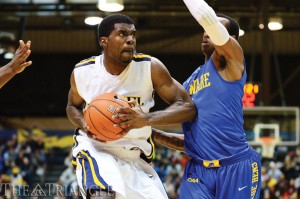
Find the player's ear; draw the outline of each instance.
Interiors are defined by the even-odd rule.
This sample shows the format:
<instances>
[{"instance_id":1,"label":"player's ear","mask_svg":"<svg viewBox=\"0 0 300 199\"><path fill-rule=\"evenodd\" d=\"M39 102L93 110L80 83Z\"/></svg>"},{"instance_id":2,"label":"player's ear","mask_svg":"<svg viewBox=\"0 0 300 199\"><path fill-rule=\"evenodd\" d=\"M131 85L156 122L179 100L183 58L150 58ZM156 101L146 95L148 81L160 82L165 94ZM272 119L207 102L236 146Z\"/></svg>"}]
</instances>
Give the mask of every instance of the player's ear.
<instances>
[{"instance_id":1,"label":"player's ear","mask_svg":"<svg viewBox=\"0 0 300 199\"><path fill-rule=\"evenodd\" d=\"M107 45L107 37L101 37L99 40L100 47L101 45L102 47L106 45Z\"/></svg>"}]
</instances>

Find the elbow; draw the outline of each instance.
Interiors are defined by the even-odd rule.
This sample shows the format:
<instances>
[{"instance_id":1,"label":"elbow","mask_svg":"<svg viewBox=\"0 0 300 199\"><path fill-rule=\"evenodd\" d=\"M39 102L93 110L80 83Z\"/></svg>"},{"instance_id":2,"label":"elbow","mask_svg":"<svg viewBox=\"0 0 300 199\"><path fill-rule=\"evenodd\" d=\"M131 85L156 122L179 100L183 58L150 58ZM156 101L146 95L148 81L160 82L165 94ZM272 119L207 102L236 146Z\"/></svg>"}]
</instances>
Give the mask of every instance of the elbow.
<instances>
[{"instance_id":1,"label":"elbow","mask_svg":"<svg viewBox=\"0 0 300 199\"><path fill-rule=\"evenodd\" d=\"M74 111L74 106L73 106L69 104L67 105L65 111L66 109L66 114L69 119L70 117Z\"/></svg>"},{"instance_id":2,"label":"elbow","mask_svg":"<svg viewBox=\"0 0 300 199\"><path fill-rule=\"evenodd\" d=\"M197 112L197 107L195 105L193 101L192 101L188 103L185 103L186 110L188 111L189 115L189 120L191 121L195 119L196 119L198 113Z\"/></svg>"},{"instance_id":3,"label":"elbow","mask_svg":"<svg viewBox=\"0 0 300 199\"><path fill-rule=\"evenodd\" d=\"M67 116L69 112L71 107L68 105L67 104L65 111L66 109L66 111Z\"/></svg>"},{"instance_id":4,"label":"elbow","mask_svg":"<svg viewBox=\"0 0 300 199\"><path fill-rule=\"evenodd\" d=\"M198 112L196 106L194 105L191 111L192 113L191 112L192 117L191 120L195 120L198 114Z\"/></svg>"}]
</instances>

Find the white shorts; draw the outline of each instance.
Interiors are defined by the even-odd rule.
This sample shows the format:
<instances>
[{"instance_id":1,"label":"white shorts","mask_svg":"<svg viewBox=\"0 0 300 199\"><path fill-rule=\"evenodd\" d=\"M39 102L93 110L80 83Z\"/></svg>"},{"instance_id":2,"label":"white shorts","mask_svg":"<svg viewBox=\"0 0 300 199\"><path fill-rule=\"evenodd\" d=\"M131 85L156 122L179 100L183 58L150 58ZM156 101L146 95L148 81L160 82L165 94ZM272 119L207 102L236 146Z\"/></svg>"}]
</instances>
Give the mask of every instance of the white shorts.
<instances>
[{"instance_id":1,"label":"white shorts","mask_svg":"<svg viewBox=\"0 0 300 199\"><path fill-rule=\"evenodd\" d=\"M155 170L150 165L140 158L141 151L139 149L129 150L121 148L117 148L104 150L98 148L94 140L82 135L76 135L76 142L73 148L73 164L76 165L76 174L79 187L82 195L85 196L89 189L101 190L99 189L111 190L116 191L116 199L167 199L168 197L161 181Z\"/></svg>"}]
</instances>

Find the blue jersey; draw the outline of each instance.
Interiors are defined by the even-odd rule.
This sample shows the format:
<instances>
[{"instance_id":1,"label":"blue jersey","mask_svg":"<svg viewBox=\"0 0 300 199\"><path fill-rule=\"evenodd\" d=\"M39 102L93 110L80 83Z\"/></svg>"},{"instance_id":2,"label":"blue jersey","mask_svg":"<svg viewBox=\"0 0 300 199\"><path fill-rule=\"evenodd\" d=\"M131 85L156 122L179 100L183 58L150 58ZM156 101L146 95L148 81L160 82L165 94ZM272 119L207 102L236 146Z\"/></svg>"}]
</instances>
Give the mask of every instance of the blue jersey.
<instances>
[{"instance_id":1,"label":"blue jersey","mask_svg":"<svg viewBox=\"0 0 300 199\"><path fill-rule=\"evenodd\" d=\"M195 121L183 123L182 127L185 135L184 142L185 151L191 158L214 159L219 159L231 156L245 150L250 146L247 144L243 124L244 126L242 98L244 93L244 86L246 79L246 69L245 69L241 79L237 81L231 82L225 81L219 74L214 65L211 56L210 59L203 65L198 68L183 85L194 101L198 111L198 115Z\"/></svg>"}]
</instances>

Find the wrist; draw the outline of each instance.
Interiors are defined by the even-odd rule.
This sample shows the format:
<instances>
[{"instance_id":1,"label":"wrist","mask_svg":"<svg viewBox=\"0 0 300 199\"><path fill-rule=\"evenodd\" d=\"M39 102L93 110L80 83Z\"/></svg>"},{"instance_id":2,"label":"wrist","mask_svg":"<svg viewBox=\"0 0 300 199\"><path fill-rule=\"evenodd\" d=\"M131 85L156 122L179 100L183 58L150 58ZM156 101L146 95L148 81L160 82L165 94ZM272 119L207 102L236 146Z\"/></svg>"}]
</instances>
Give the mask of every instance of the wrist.
<instances>
[{"instance_id":1,"label":"wrist","mask_svg":"<svg viewBox=\"0 0 300 199\"><path fill-rule=\"evenodd\" d=\"M153 129L152 130L152 134L151 135L154 142L155 140L156 138L157 140L158 135L157 131Z\"/></svg>"},{"instance_id":2,"label":"wrist","mask_svg":"<svg viewBox=\"0 0 300 199\"><path fill-rule=\"evenodd\" d=\"M5 72L8 76L9 75L13 76L17 74L13 69L13 65L10 61L8 64L3 67L4 69L5 67Z\"/></svg>"},{"instance_id":3,"label":"wrist","mask_svg":"<svg viewBox=\"0 0 300 199\"><path fill-rule=\"evenodd\" d=\"M152 121L152 114L151 113L147 113L145 117L145 121L146 125L144 126L153 126Z\"/></svg>"}]
</instances>

